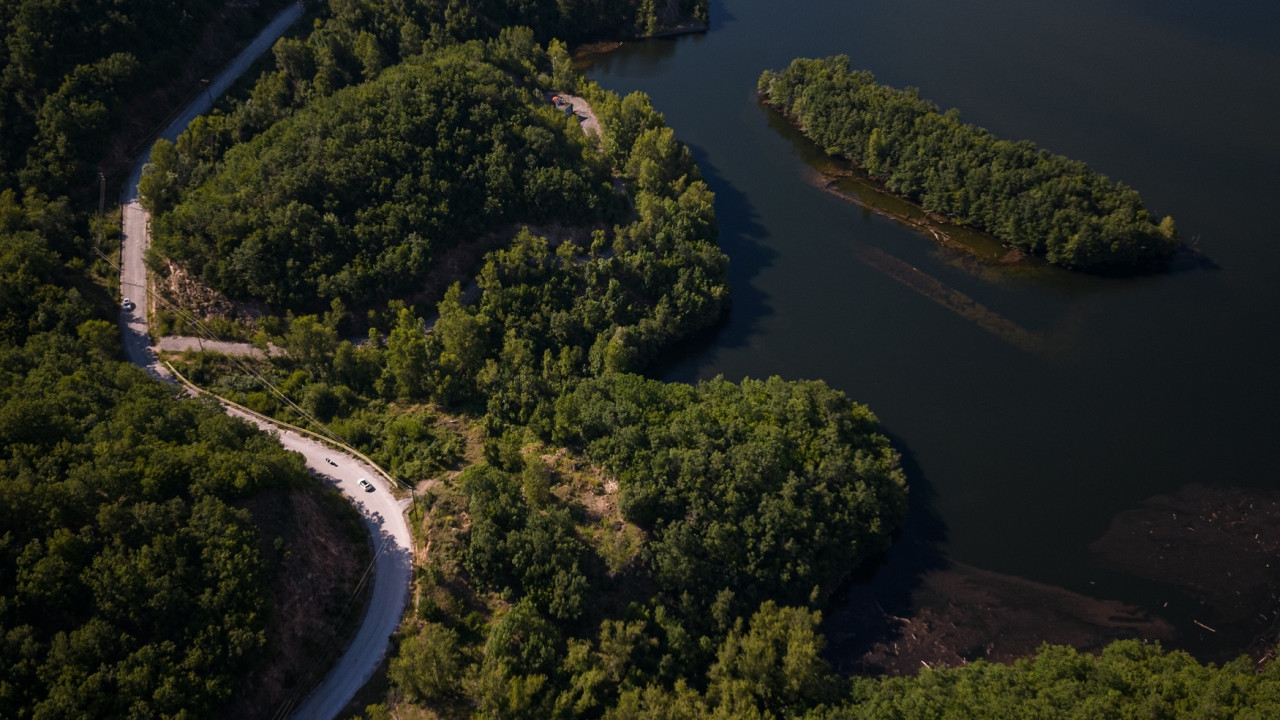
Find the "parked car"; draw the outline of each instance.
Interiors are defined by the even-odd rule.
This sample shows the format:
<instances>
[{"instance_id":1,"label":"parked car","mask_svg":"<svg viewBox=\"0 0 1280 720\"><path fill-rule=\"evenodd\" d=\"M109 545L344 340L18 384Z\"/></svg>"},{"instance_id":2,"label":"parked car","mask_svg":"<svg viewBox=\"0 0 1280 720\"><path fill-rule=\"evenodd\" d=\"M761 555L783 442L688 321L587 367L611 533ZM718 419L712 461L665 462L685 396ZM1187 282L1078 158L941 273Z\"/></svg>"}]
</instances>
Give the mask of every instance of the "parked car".
<instances>
[{"instance_id":1,"label":"parked car","mask_svg":"<svg viewBox=\"0 0 1280 720\"><path fill-rule=\"evenodd\" d=\"M122 302L122 306L125 311L130 312L134 310L136 306L134 302L130 298L124 297Z\"/></svg>"},{"instance_id":2,"label":"parked car","mask_svg":"<svg viewBox=\"0 0 1280 720\"><path fill-rule=\"evenodd\" d=\"M366 478L361 478L358 482L359 486L366 492L374 492L374 487Z\"/></svg>"}]
</instances>

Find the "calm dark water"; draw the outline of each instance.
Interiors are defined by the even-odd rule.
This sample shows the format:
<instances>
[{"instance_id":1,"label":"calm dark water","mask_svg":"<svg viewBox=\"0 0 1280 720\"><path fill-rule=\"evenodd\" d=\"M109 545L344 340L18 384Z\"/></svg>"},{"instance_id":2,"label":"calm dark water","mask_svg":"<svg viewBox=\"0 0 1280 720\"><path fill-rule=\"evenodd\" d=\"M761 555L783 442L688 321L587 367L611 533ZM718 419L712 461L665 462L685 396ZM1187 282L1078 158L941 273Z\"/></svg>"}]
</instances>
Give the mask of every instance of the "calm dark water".
<instances>
[{"instance_id":1,"label":"calm dark water","mask_svg":"<svg viewBox=\"0 0 1280 720\"><path fill-rule=\"evenodd\" d=\"M1277 380L1280 310L1280 5L1264 1L1044 0L1040 2L927 0L769 2L740 0L713 4L710 34L633 44L597 60L587 74L612 91L645 91L694 153L717 198L722 247L730 257L735 302L727 324L715 337L689 350L667 373L668 379L763 377L820 378L871 406L909 457L914 482L929 498L943 552L957 561L1095 595L1148 603L1157 599L1149 585L1099 573L1087 550L1117 512L1192 482L1280 489L1280 384ZM759 71L782 67L794 57L838 54L895 86L917 85L924 96L1005 138L1024 139L1080 160L1138 189L1154 214L1170 214L1218 268L1136 279L1099 279L1055 271L975 271L927 238L811 185L813 149L754 101ZM889 276L868 259L880 256L907 263L1040 339L1039 350L1027 350Z\"/></svg>"}]
</instances>

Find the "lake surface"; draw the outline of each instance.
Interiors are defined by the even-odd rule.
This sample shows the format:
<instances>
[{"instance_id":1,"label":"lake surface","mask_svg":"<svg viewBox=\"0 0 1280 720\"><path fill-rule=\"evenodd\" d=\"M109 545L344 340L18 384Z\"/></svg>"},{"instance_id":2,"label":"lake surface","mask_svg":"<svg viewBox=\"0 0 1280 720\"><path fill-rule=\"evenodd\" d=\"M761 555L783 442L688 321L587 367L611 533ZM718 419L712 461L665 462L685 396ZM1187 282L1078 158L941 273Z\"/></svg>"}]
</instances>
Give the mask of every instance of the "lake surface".
<instances>
[{"instance_id":1,"label":"lake surface","mask_svg":"<svg viewBox=\"0 0 1280 720\"><path fill-rule=\"evenodd\" d=\"M712 29L705 35L633 43L595 60L587 75L614 92L645 91L693 153L716 196L722 247L730 257L734 307L723 329L683 353L664 373L671 380L756 377L820 378L874 409L904 453L914 489L934 523L915 517L905 532L929 535L955 561L1091 595L1152 606L1168 593L1138 579L1100 571L1088 548L1117 513L1191 483L1280 489L1280 281L1280 4L1256 1L1044 0L1040 2L931 0L774 2L712 2ZM919 86L922 95L1005 138L1024 139L1079 160L1139 190L1153 215L1173 215L1180 229L1217 267L1132 279L1102 279L1047 268L1008 270L967 260L925 236L822 190L812 181L820 154L754 100L757 75L797 58L840 54L892 86ZM997 322L983 322L894 275L913 267L949 294L978 304ZM1001 328L1022 328L1036 343L1016 343ZM894 573L893 555L881 572Z\"/></svg>"}]
</instances>

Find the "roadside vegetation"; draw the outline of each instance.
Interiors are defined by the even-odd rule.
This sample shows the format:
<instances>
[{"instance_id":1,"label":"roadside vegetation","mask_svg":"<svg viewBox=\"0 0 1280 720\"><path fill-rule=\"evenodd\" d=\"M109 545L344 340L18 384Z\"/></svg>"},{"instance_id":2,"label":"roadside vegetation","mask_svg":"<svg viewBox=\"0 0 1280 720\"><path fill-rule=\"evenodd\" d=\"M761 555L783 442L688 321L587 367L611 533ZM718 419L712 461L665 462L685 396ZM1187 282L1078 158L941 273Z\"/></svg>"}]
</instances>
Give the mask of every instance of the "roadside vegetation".
<instances>
[{"instance_id":1,"label":"roadside vegetation","mask_svg":"<svg viewBox=\"0 0 1280 720\"><path fill-rule=\"evenodd\" d=\"M365 536L350 532L354 510L331 499L294 456L264 434L205 403L187 400L120 359L118 273L108 260L117 248L119 215L95 218L79 194L88 185L97 210L97 168L111 173L111 157L171 109L161 101L126 119L129 104L159 93L189 67L205 30L218 27L228 48L272 9L272 2L253 9L208 2L52 3L36 0L8 3L0 13L0 345L0 718L208 718L243 706L268 717L297 682L312 682L310 662L335 640L367 557ZM302 541L323 527L335 557ZM304 586L286 579L302 569L317 580ZM297 508L308 508L309 515L283 518Z\"/></svg>"},{"instance_id":2,"label":"roadside vegetation","mask_svg":"<svg viewBox=\"0 0 1280 720\"><path fill-rule=\"evenodd\" d=\"M1173 218L1157 220L1146 210L1137 191L1090 170L1085 164L1041 149L1028 141L999 140L982 128L962 122L957 110L943 112L912 89L900 90L876 83L871 72L851 70L846 55L822 59L797 59L781 72L765 71L757 83L761 99L793 120L805 135L830 154L850 160L888 190L958 224L982 230L1016 248L1067 268L1091 271L1131 271L1163 267L1179 245Z\"/></svg>"},{"instance_id":3,"label":"roadside vegetation","mask_svg":"<svg viewBox=\"0 0 1280 720\"><path fill-rule=\"evenodd\" d=\"M273 598L290 596L279 578L312 557L293 537L264 536L247 508L268 514L282 502L324 503L300 459L254 428L205 403L177 399L173 391L121 360L117 327L107 319L115 305L87 275L77 252L86 242L71 230L84 221L59 203L14 204L10 192L0 196L0 281L5 300L0 317L0 558L0 716L8 718L67 717L212 717L241 691L246 674L279 660ZM324 624L337 625L359 573L364 539L336 532L351 562L326 566L330 579L312 588L312 610L300 614L321 617L316 638L328 637ZM325 512L346 519L351 509L329 507ZM280 701L279 688L263 697L269 702Z\"/></svg>"},{"instance_id":4,"label":"roadside vegetation","mask_svg":"<svg viewBox=\"0 0 1280 720\"><path fill-rule=\"evenodd\" d=\"M110 4L84 1L13 0L0 9L0 155L0 188L23 187L53 197L94 184L104 156L123 153L124 147L110 147L112 139L122 146L140 142L169 109L163 103L130 108L130 102L145 96L160 98L159 88L178 94L164 99L176 102L200 88L194 80L186 88L160 88L180 78L180 71L197 74L201 69L183 67L197 56L214 61L224 50L216 42L200 43L209 25L218 27L223 48L234 48L235 40L255 31L282 1L228 5L221 0L192 0L180 3L157 0L119 0Z\"/></svg>"}]
</instances>

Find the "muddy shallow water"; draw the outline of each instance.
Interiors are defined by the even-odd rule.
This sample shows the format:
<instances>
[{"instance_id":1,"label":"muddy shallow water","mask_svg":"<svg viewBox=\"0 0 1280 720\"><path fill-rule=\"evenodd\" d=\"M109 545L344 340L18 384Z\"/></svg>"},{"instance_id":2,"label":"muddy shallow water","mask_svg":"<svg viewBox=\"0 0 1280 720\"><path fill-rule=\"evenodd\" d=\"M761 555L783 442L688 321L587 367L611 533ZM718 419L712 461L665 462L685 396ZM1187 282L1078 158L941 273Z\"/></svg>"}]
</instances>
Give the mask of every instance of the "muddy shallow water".
<instances>
[{"instance_id":1,"label":"muddy shallow water","mask_svg":"<svg viewBox=\"0 0 1280 720\"><path fill-rule=\"evenodd\" d=\"M838 596L827 621L828 657L844 673L903 675L918 672L922 667L957 666L978 659L1006 662L1035 652L1041 643L1064 644L1095 652L1113 640L1135 638L1189 651L1205 661L1222 663L1244 653L1259 661L1272 658L1280 635L1280 492L1190 485L1171 495L1156 495L1114 517L1108 529L1090 545L1098 577L1140 577L1146 581L1143 604L1105 598L1108 588L1091 595L951 561L937 552L937 546L912 530L930 524L918 516L885 562L889 572L868 571ZM914 566L915 572L896 569Z\"/></svg>"}]
</instances>

